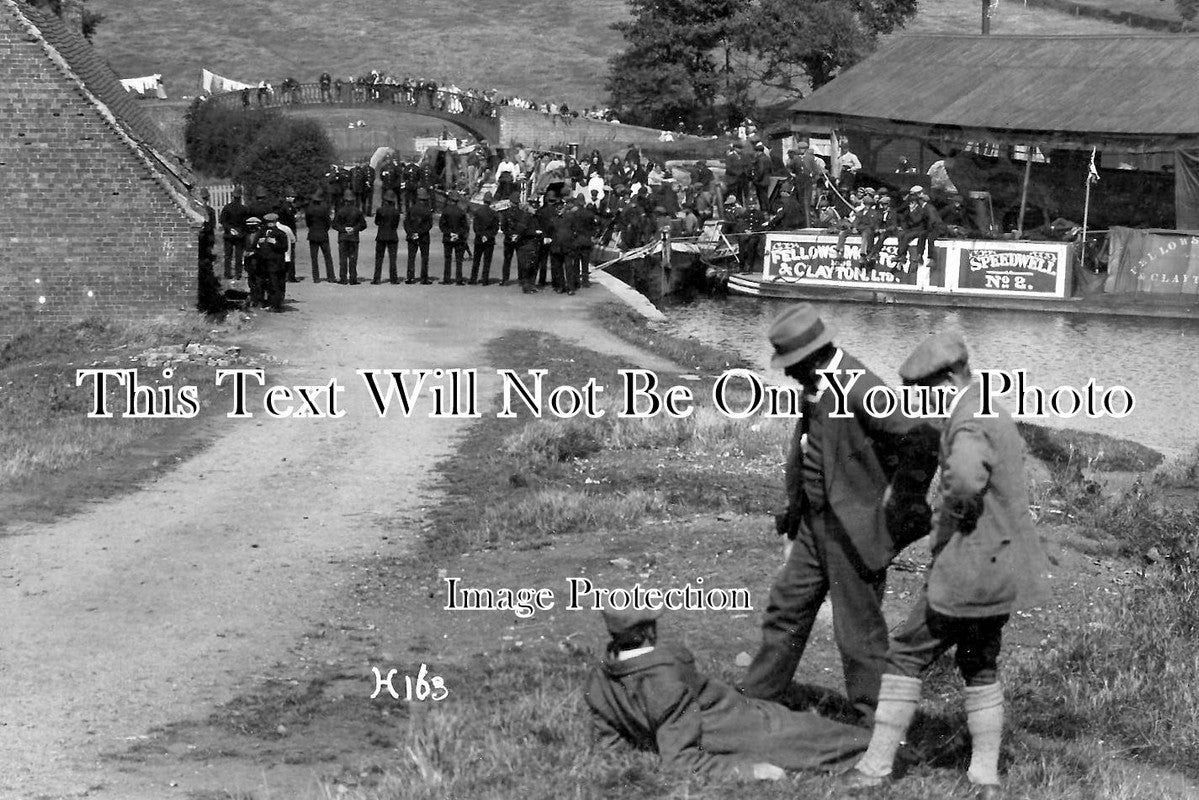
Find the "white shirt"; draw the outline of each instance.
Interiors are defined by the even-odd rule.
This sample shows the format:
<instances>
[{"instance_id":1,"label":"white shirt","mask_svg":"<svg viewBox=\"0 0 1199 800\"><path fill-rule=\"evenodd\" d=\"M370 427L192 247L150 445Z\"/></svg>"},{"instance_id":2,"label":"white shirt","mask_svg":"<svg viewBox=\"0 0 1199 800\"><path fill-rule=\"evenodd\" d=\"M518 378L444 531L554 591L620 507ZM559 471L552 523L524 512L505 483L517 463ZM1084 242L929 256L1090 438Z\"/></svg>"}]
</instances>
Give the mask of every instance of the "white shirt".
<instances>
[{"instance_id":1,"label":"white shirt","mask_svg":"<svg viewBox=\"0 0 1199 800\"><path fill-rule=\"evenodd\" d=\"M855 172L860 170L862 167L860 160L854 153L847 151L840 157L839 162L842 169Z\"/></svg>"}]
</instances>

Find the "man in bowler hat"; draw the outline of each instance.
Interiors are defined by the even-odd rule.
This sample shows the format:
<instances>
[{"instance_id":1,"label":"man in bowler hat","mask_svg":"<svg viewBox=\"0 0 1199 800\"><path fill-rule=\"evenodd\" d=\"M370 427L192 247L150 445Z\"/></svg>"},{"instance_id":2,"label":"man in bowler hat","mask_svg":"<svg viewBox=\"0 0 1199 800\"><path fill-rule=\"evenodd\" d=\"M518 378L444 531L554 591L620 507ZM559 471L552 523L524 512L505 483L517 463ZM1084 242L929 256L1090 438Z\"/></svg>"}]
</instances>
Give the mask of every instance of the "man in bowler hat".
<instances>
[{"instance_id":1,"label":"man in bowler hat","mask_svg":"<svg viewBox=\"0 0 1199 800\"><path fill-rule=\"evenodd\" d=\"M887 628L881 609L887 566L903 546L928 532L929 513L923 499L935 469L935 445L928 439L931 428L898 412L877 417L865 410L865 393L884 383L855 358L834 344L833 334L810 304L797 304L780 313L768 333L775 352L771 363L803 386L802 416L795 429L786 466L787 510L777 517L777 531L789 540L784 546L785 563L771 590L762 627L762 642L743 682L743 692L753 697L783 701L805 648L818 611L826 596L832 600L834 637L841 655L848 699L864 720L873 716L887 649ZM882 501L890 483L897 514L891 519Z\"/></svg>"},{"instance_id":2,"label":"man in bowler hat","mask_svg":"<svg viewBox=\"0 0 1199 800\"><path fill-rule=\"evenodd\" d=\"M899 369L904 383L954 390L947 417L935 420L940 432L940 481L932 493L937 508L931 535L932 561L925 584L906 620L893 633L882 679L870 747L855 768L842 777L842 789L863 789L889 782L894 756L915 714L921 696L921 677L945 651L955 648L955 662L965 681L964 702L972 752L966 776L976 797L1001 797L998 763L1004 712L1004 697L997 666L1002 630L1012 610L1037 606L1044 601L1047 561L1030 514L1023 441L1008 411L998 406L989 418L979 415L981 391L972 378L966 346L956 333L937 333L920 344Z\"/></svg>"},{"instance_id":3,"label":"man in bowler hat","mask_svg":"<svg viewBox=\"0 0 1199 800\"><path fill-rule=\"evenodd\" d=\"M601 611L611 637L603 663L592 671L585 688L585 700L593 713L594 735L600 745L615 746L624 741L639 749L658 751L663 767L736 778L778 780L786 770L836 767L863 750L867 737L865 730L769 702L745 697L726 684L698 674L692 653L678 644L658 644L656 621L662 610L632 609Z\"/></svg>"}]
</instances>

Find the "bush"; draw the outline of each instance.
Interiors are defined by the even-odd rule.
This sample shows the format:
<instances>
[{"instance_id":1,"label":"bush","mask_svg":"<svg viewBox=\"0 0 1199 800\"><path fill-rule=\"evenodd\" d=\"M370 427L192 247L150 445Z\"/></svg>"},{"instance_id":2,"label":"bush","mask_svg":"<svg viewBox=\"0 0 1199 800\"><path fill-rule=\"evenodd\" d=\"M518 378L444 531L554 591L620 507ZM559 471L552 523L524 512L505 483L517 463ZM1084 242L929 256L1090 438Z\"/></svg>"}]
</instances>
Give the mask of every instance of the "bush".
<instances>
[{"instance_id":1,"label":"bush","mask_svg":"<svg viewBox=\"0 0 1199 800\"><path fill-rule=\"evenodd\" d=\"M221 104L197 98L185 113L184 135L186 155L195 169L211 176L228 179L234 176L238 156L259 137L262 132L274 126L281 116L273 111L247 110L227 107Z\"/></svg>"},{"instance_id":2,"label":"bush","mask_svg":"<svg viewBox=\"0 0 1199 800\"><path fill-rule=\"evenodd\" d=\"M243 185L265 187L271 197L283 197L285 187L291 187L302 196L306 196L323 186L325 173L335 158L333 143L319 123L309 120L278 117L262 131L249 147L243 149L234 168L234 179Z\"/></svg>"}]
</instances>

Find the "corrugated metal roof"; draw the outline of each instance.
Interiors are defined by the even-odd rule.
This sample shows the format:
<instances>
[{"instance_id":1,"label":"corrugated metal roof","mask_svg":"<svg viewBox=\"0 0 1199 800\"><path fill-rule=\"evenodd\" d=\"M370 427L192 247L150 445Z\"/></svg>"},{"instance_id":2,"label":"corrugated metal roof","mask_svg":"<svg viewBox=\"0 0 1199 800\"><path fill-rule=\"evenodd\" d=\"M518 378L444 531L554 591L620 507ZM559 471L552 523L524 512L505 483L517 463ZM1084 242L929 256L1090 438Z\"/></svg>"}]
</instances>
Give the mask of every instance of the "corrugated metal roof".
<instances>
[{"instance_id":1,"label":"corrugated metal roof","mask_svg":"<svg viewBox=\"0 0 1199 800\"><path fill-rule=\"evenodd\" d=\"M809 118L824 116L865 118L922 125L1009 131L1053 131L1126 137L1195 136L1199 130L1199 35L1030 36L906 34L791 107Z\"/></svg>"},{"instance_id":2,"label":"corrugated metal roof","mask_svg":"<svg viewBox=\"0 0 1199 800\"><path fill-rule=\"evenodd\" d=\"M58 52L87 89L99 99L114 115L133 139L148 145L164 156L172 154L170 141L162 130L139 104L139 98L125 90L115 72L80 32L55 14L23 4L19 10L40 32L44 40Z\"/></svg>"}]
</instances>

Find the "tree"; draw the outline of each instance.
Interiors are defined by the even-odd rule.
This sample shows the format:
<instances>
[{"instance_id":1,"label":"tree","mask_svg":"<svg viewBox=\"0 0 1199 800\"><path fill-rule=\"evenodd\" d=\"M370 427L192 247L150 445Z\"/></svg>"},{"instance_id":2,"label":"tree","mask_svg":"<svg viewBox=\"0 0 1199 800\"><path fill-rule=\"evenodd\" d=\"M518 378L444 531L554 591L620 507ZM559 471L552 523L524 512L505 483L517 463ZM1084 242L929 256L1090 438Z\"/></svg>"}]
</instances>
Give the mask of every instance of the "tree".
<instances>
[{"instance_id":1,"label":"tree","mask_svg":"<svg viewBox=\"0 0 1199 800\"><path fill-rule=\"evenodd\" d=\"M669 129L681 124L690 127L713 116L715 104L722 87L723 69L716 57L728 39L729 27L749 0L629 0L633 21L614 24L630 45L611 60L607 88L611 95L611 103L622 120Z\"/></svg>"},{"instance_id":2,"label":"tree","mask_svg":"<svg viewBox=\"0 0 1199 800\"><path fill-rule=\"evenodd\" d=\"M53 13L61 18L75 20L83 36L90 41L94 35L98 26L106 17L102 14L85 6L86 0L25 0L31 5L37 7L45 6Z\"/></svg>"},{"instance_id":3,"label":"tree","mask_svg":"<svg viewBox=\"0 0 1199 800\"><path fill-rule=\"evenodd\" d=\"M335 157L334 146L324 129L314 120L277 116L264 128L254 141L239 154L234 169L235 181L246 186L264 187L270 196L278 198L284 195L283 189L289 186L305 197L323 186L325 173Z\"/></svg>"},{"instance_id":4,"label":"tree","mask_svg":"<svg viewBox=\"0 0 1199 800\"><path fill-rule=\"evenodd\" d=\"M272 110L246 110L227 106L220 102L196 98L185 112L184 140L186 156L196 170L214 177L233 178L239 155L256 140L263 130L275 123L279 114Z\"/></svg>"},{"instance_id":5,"label":"tree","mask_svg":"<svg viewBox=\"0 0 1199 800\"><path fill-rule=\"evenodd\" d=\"M738 56L736 68L762 85L801 97L806 86L817 88L830 80L841 70L853 65L874 50L879 36L893 32L916 13L916 0L757 0L741 13L732 34Z\"/></svg>"}]
</instances>

